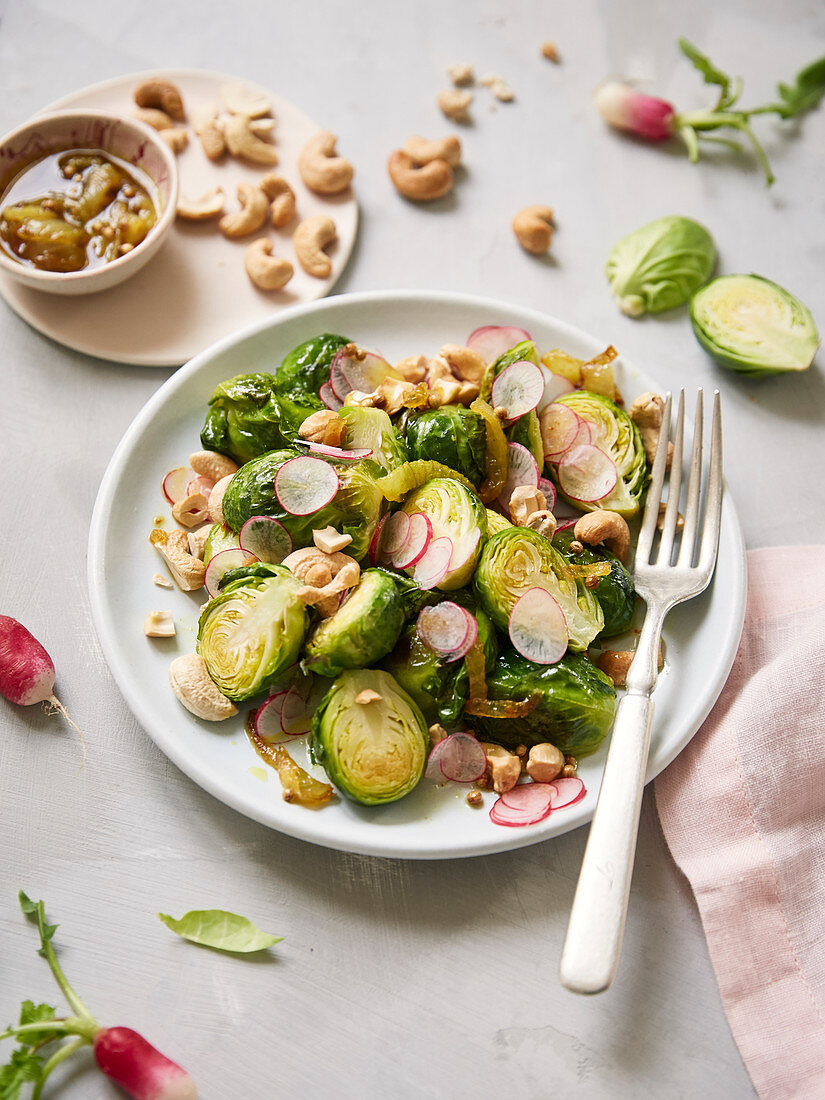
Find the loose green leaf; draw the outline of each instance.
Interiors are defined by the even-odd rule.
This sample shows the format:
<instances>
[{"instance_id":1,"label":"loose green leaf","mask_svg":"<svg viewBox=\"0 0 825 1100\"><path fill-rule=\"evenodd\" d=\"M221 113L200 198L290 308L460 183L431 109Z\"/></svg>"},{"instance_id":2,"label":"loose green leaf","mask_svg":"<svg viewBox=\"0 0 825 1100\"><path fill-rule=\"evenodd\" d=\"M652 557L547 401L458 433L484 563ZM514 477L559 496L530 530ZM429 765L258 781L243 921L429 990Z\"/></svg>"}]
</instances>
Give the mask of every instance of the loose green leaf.
<instances>
[{"instance_id":1,"label":"loose green leaf","mask_svg":"<svg viewBox=\"0 0 825 1100\"><path fill-rule=\"evenodd\" d=\"M732 83L730 76L715 66L709 58L703 54L685 38L680 37L677 44L685 55L702 74L706 83L718 86L720 90L720 99L716 109L728 107L736 101L741 93L742 85L740 78L735 78Z\"/></svg>"},{"instance_id":2,"label":"loose green leaf","mask_svg":"<svg viewBox=\"0 0 825 1100\"><path fill-rule=\"evenodd\" d=\"M18 896L20 905L24 914L30 915L36 912L37 908L37 904L32 901L25 893L24 891L20 890Z\"/></svg>"},{"instance_id":3,"label":"loose green leaf","mask_svg":"<svg viewBox=\"0 0 825 1100\"><path fill-rule=\"evenodd\" d=\"M243 916L219 909L188 911L179 920L160 912L159 917L172 931L191 942L229 952L250 953L266 949L281 941L283 937L275 936L260 930L253 923Z\"/></svg>"},{"instance_id":4,"label":"loose green leaf","mask_svg":"<svg viewBox=\"0 0 825 1100\"><path fill-rule=\"evenodd\" d=\"M780 83L777 90L784 103L776 105L776 110L782 117L787 118L816 106L825 95L825 56L807 66L799 72L793 85Z\"/></svg>"},{"instance_id":5,"label":"loose green leaf","mask_svg":"<svg viewBox=\"0 0 825 1100\"><path fill-rule=\"evenodd\" d=\"M26 1084L40 1081L42 1074L42 1059L38 1056L25 1049L16 1049L12 1054L9 1062L0 1068L0 1100L18 1100L22 1087Z\"/></svg>"}]
</instances>

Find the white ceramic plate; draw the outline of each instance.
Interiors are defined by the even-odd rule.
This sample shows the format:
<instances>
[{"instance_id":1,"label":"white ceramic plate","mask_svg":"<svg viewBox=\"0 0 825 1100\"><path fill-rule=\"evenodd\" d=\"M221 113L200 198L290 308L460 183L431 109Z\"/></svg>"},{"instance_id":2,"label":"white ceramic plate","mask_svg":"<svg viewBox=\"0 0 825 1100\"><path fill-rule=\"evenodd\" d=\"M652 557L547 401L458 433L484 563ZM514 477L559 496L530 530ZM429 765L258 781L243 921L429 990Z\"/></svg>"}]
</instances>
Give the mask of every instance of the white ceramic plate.
<instances>
[{"instance_id":1,"label":"white ceramic plate","mask_svg":"<svg viewBox=\"0 0 825 1100\"><path fill-rule=\"evenodd\" d=\"M528 845L561 834L590 820L596 803L606 748L581 762L579 772L589 792L579 804L555 812L538 825L515 829L493 825L486 812L465 804L466 787L438 787L427 779L401 802L379 808L359 807L341 799L317 812L283 802L278 776L263 765L243 733L243 714L218 725L200 721L183 709L167 686L167 668L174 655L194 651L197 611L205 597L155 588L151 577L161 564L148 539L156 514L169 512L161 497L160 478L197 448L207 402L215 384L240 372L274 369L292 347L321 332L338 332L383 353L392 361L412 353L434 354L445 342L462 342L473 329L486 323L519 325L531 332L541 350L558 346L585 358L603 350L604 342L545 315L490 301L448 294L393 292L343 296L295 310L222 341L182 368L153 396L124 436L103 479L92 520L89 551L89 578L92 608L104 653L129 706L159 747L200 786L246 815L290 835L337 849L391 857L445 858L497 852ZM713 705L729 673L741 633L746 587L746 562L739 524L730 497L725 495L717 573L711 588L701 597L672 611L665 628L667 667L658 684L648 780L658 774L689 741ZM141 627L147 611L160 607L173 609L178 628L177 638L161 643L144 638ZM683 380L674 377L659 385L619 359L619 382L627 399L648 389L678 388Z\"/></svg>"},{"instance_id":2,"label":"white ceramic plate","mask_svg":"<svg viewBox=\"0 0 825 1100\"><path fill-rule=\"evenodd\" d=\"M72 108L94 108L129 115L134 108L133 91L150 75L163 75L180 86L188 116L189 147L178 157L181 195L194 198L219 185L226 194L225 210L236 210L235 191L240 180L255 180L271 169L287 179L297 194L297 217L281 231L265 226L259 233L231 242L217 229L217 220L201 223L176 222L158 254L145 269L109 291L69 299L24 287L4 273L0 273L0 293L14 310L40 332L76 350L111 361L156 366L177 366L230 333L283 312L285 308L326 296L341 274L355 243L359 209L351 188L341 195L324 198L306 189L297 170L297 155L307 139L321 128L291 103L272 92L249 85L252 91L262 91L270 99L276 123L274 133L280 163L273 169L242 163L228 156L218 164L208 161L191 126L199 107L218 100L222 83L238 83L240 78L194 70L166 70L162 73L138 72L88 87L49 105L44 111ZM333 267L329 278L319 279L306 274L296 261L290 237L299 219L325 213L335 220L339 240L328 250ZM262 292L252 285L244 270L243 255L250 242L263 234L271 238L276 254L292 260L296 274L281 292Z\"/></svg>"}]
</instances>

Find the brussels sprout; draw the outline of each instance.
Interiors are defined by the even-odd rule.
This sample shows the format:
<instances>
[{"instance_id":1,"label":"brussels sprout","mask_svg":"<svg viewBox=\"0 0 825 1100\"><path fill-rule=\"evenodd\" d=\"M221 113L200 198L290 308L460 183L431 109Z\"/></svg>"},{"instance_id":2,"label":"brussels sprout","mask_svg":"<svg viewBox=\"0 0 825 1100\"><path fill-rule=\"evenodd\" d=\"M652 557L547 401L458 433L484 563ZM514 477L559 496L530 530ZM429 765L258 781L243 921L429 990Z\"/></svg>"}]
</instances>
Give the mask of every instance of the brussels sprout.
<instances>
[{"instance_id":1,"label":"brussels sprout","mask_svg":"<svg viewBox=\"0 0 825 1100\"><path fill-rule=\"evenodd\" d=\"M585 650L604 627L602 611L594 592L586 588L583 580L576 580L570 576L565 559L542 534L525 527L511 527L492 536L483 547L474 580L475 591L483 608L499 628L507 633L510 615L517 600L532 587L542 588L549 592L560 605L566 619L571 650Z\"/></svg>"},{"instance_id":2,"label":"brussels sprout","mask_svg":"<svg viewBox=\"0 0 825 1100\"><path fill-rule=\"evenodd\" d=\"M268 515L280 521L292 537L294 549L312 545L312 531L329 525L353 538L347 552L358 560L365 555L381 514L384 498L374 479L379 467L368 460L331 462L339 477L339 489L332 501L319 510L308 515L294 515L283 510L275 494L274 479L278 470L286 461L306 452L295 449L281 449L261 455L244 465L233 477L223 498L222 508L226 524L237 533L246 521L253 515Z\"/></svg>"},{"instance_id":3,"label":"brussels sprout","mask_svg":"<svg viewBox=\"0 0 825 1100\"><path fill-rule=\"evenodd\" d=\"M660 218L640 228L618 242L609 254L606 267L607 277L621 310L630 316L670 309L686 303L711 275L716 261L716 249L712 238L705 228L689 218L674 215Z\"/></svg>"},{"instance_id":4,"label":"brussels sprout","mask_svg":"<svg viewBox=\"0 0 825 1100\"><path fill-rule=\"evenodd\" d=\"M514 525L500 513L491 509L486 509L488 528L488 536L489 536L510 528Z\"/></svg>"},{"instance_id":5,"label":"brussels sprout","mask_svg":"<svg viewBox=\"0 0 825 1100\"><path fill-rule=\"evenodd\" d=\"M382 663L382 667L389 671L416 702L429 722L438 721L449 727L459 724L469 693L469 679L464 659L448 662L423 643L418 634L416 622L411 622L404 629L393 652ZM478 638L484 650L487 670L493 669L498 650L496 634L489 617L463 593L451 593L450 599L474 613L478 626Z\"/></svg>"},{"instance_id":6,"label":"brussels sprout","mask_svg":"<svg viewBox=\"0 0 825 1100\"><path fill-rule=\"evenodd\" d=\"M346 671L335 680L314 715L310 740L310 751L315 762L323 766L330 781L350 799L364 805L378 805L400 800L417 785L423 774L429 750L428 727L420 709L389 673L378 670L366 669ZM378 694L380 698L365 702L356 701L361 693L368 690Z\"/></svg>"},{"instance_id":7,"label":"brussels sprout","mask_svg":"<svg viewBox=\"0 0 825 1100\"><path fill-rule=\"evenodd\" d=\"M368 569L362 572L359 583L339 609L330 617L321 621L309 638L305 648L304 668L333 678L346 669L364 668L381 659L395 646L405 620L402 598L394 579L386 572L376 569Z\"/></svg>"},{"instance_id":8,"label":"brussels sprout","mask_svg":"<svg viewBox=\"0 0 825 1100\"><path fill-rule=\"evenodd\" d=\"M306 606L297 596L302 583L285 567L274 565L265 567L268 575L244 576L227 584L220 594L206 604L199 617L198 651L203 658L210 676L223 694L236 702L244 701L266 689L298 656L307 630L308 618Z\"/></svg>"},{"instance_id":9,"label":"brussels sprout","mask_svg":"<svg viewBox=\"0 0 825 1100\"><path fill-rule=\"evenodd\" d=\"M422 512L429 518L433 529L433 539L445 536L452 540L453 550L447 574L437 587L443 591L450 591L463 587L471 579L482 546L487 537L487 519L486 510L477 495L459 482L450 478L433 478L407 496L402 510L407 513Z\"/></svg>"},{"instance_id":10,"label":"brussels sprout","mask_svg":"<svg viewBox=\"0 0 825 1100\"><path fill-rule=\"evenodd\" d=\"M514 421L507 431L507 441L518 443L525 447L533 456L540 470L544 467L544 448L538 416L536 411L532 410Z\"/></svg>"},{"instance_id":11,"label":"brussels sprout","mask_svg":"<svg viewBox=\"0 0 825 1100\"><path fill-rule=\"evenodd\" d=\"M570 529L554 535L553 546L561 552L567 561L574 565L585 565L608 561L611 565L611 574L599 578L599 582L594 591L604 617L604 626L598 637L609 638L624 633L631 625L635 608L636 594L631 575L618 559L606 550L598 550L587 547L575 554L569 549L574 536Z\"/></svg>"},{"instance_id":12,"label":"brussels sprout","mask_svg":"<svg viewBox=\"0 0 825 1100\"><path fill-rule=\"evenodd\" d=\"M813 317L807 307L791 293L775 283L757 275L730 275L717 278L697 293L691 303L691 318L695 334L701 344L720 365L752 377L807 369L811 365L819 344L819 337Z\"/></svg>"},{"instance_id":13,"label":"brussels sprout","mask_svg":"<svg viewBox=\"0 0 825 1100\"><path fill-rule=\"evenodd\" d=\"M488 698L493 699L522 700L537 692L540 697L538 704L529 714L519 717L497 718L473 716L470 720L477 732L486 739L512 747L522 744L529 746L550 741L566 754L582 757L595 751L610 731L616 705L616 691L610 679L581 654L567 653L556 665L535 665L512 649L500 654L493 672L487 676Z\"/></svg>"},{"instance_id":14,"label":"brussels sprout","mask_svg":"<svg viewBox=\"0 0 825 1100\"><path fill-rule=\"evenodd\" d=\"M641 497L648 480L648 471L645 451L639 431L627 413L606 396L582 389L558 397L557 402L570 406L581 419L586 421L590 430L592 444L609 455L616 466L617 481L615 486L606 497L591 503L576 500L572 502L580 511L591 511L602 509L612 510L629 519L639 511ZM550 466L557 484L556 466Z\"/></svg>"},{"instance_id":15,"label":"brussels sprout","mask_svg":"<svg viewBox=\"0 0 825 1100\"><path fill-rule=\"evenodd\" d=\"M239 548L239 536L228 527L216 522L209 530L204 546L203 560L206 565L216 554L226 550Z\"/></svg>"},{"instance_id":16,"label":"brussels sprout","mask_svg":"<svg viewBox=\"0 0 825 1100\"><path fill-rule=\"evenodd\" d=\"M256 373L239 375L220 384L213 393L209 402L210 407L200 436L203 447L225 454L241 465L260 454L285 445L288 441L281 430L281 409L274 392L275 378L272 374Z\"/></svg>"},{"instance_id":17,"label":"brussels sprout","mask_svg":"<svg viewBox=\"0 0 825 1100\"><path fill-rule=\"evenodd\" d=\"M339 412L339 416L345 420L347 426L345 446L350 449L365 448L373 452L370 457L386 472L390 473L407 461L407 450L403 437L395 429L387 413L383 409L355 406L344 406Z\"/></svg>"},{"instance_id":18,"label":"brussels sprout","mask_svg":"<svg viewBox=\"0 0 825 1100\"><path fill-rule=\"evenodd\" d=\"M480 485L486 474L486 430L484 418L478 413L459 405L446 405L407 417L405 433L410 460L425 459L433 460L461 473L476 486Z\"/></svg>"},{"instance_id":19,"label":"brussels sprout","mask_svg":"<svg viewBox=\"0 0 825 1100\"><path fill-rule=\"evenodd\" d=\"M385 575L394 581L400 596L405 619L418 615L423 607L439 602L441 595L437 590L424 590L409 576L381 566L375 566L373 570Z\"/></svg>"},{"instance_id":20,"label":"brussels sprout","mask_svg":"<svg viewBox=\"0 0 825 1100\"><path fill-rule=\"evenodd\" d=\"M337 351L350 341L345 337L332 334L323 334L307 341L292 350L282 362L275 375L274 391L278 399L285 434L291 441L295 436L303 420L313 413L325 407L319 396L319 390L324 383L329 382L331 365Z\"/></svg>"}]
</instances>

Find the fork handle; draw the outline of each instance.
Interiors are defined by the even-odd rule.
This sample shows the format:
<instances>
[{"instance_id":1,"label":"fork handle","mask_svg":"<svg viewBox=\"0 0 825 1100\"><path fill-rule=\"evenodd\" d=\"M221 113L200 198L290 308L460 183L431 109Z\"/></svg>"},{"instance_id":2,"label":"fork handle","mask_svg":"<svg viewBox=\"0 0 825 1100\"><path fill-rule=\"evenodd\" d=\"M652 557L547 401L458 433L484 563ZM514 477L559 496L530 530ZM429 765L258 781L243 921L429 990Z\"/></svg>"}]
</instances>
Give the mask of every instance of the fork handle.
<instances>
[{"instance_id":1,"label":"fork handle","mask_svg":"<svg viewBox=\"0 0 825 1100\"><path fill-rule=\"evenodd\" d=\"M588 994L602 992L610 986L616 973L622 943L635 850L653 714L653 703L648 692L631 691L620 701L614 724L598 802L591 826L579 880L573 904L560 966L561 983L573 992Z\"/></svg>"}]
</instances>

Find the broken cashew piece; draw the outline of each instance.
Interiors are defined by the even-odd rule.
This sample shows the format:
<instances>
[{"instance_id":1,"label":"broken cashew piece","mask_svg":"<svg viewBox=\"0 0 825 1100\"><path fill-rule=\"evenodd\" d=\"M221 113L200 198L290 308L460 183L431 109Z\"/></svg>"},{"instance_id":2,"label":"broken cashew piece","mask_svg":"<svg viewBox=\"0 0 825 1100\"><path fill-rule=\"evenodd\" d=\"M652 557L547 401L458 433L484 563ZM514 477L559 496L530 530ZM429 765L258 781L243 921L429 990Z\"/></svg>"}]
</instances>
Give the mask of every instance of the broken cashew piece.
<instances>
[{"instance_id":1,"label":"broken cashew piece","mask_svg":"<svg viewBox=\"0 0 825 1100\"><path fill-rule=\"evenodd\" d=\"M159 78L152 78L142 83L135 89L134 100L138 107L147 108L157 108L163 111L175 121L182 121L186 118L181 94L176 85L167 80Z\"/></svg>"},{"instance_id":2,"label":"broken cashew piece","mask_svg":"<svg viewBox=\"0 0 825 1100\"><path fill-rule=\"evenodd\" d=\"M360 581L360 566L353 558L340 552L328 554L313 546L294 551L281 562L300 580L306 582L296 594L303 602L314 606L322 618L328 618L337 610L341 591L357 586Z\"/></svg>"},{"instance_id":3,"label":"broken cashew piece","mask_svg":"<svg viewBox=\"0 0 825 1100\"><path fill-rule=\"evenodd\" d=\"M625 687L627 673L636 653L632 651L617 651L605 650L596 661L596 666L610 678L615 687Z\"/></svg>"},{"instance_id":4,"label":"broken cashew piece","mask_svg":"<svg viewBox=\"0 0 825 1100\"><path fill-rule=\"evenodd\" d=\"M224 235L232 239L248 235L258 230L266 220L269 206L268 199L262 190L256 185L242 180L237 189L237 196L242 207L241 211L226 215L219 221L219 227Z\"/></svg>"},{"instance_id":5,"label":"broken cashew piece","mask_svg":"<svg viewBox=\"0 0 825 1100\"><path fill-rule=\"evenodd\" d=\"M555 517L552 512L546 509L542 509L529 515L526 520L524 525L542 535L551 541L555 534L557 526L557 522Z\"/></svg>"},{"instance_id":6,"label":"broken cashew piece","mask_svg":"<svg viewBox=\"0 0 825 1100\"><path fill-rule=\"evenodd\" d=\"M659 394L648 392L641 395L633 402L629 411L629 416L639 430L648 461L651 465L654 461L664 414L665 401ZM666 469L670 469L672 460L673 444L669 440L667 449Z\"/></svg>"},{"instance_id":7,"label":"broken cashew piece","mask_svg":"<svg viewBox=\"0 0 825 1100\"><path fill-rule=\"evenodd\" d=\"M187 130L181 127L176 127L169 129L159 130L158 135L172 151L177 155L185 150L189 143L189 136Z\"/></svg>"},{"instance_id":8,"label":"broken cashew piece","mask_svg":"<svg viewBox=\"0 0 825 1100\"><path fill-rule=\"evenodd\" d=\"M187 536L183 530L167 531L156 529L150 533L149 540L155 547L168 566L174 580L182 591L196 591L203 587L206 567L204 563L190 554Z\"/></svg>"},{"instance_id":9,"label":"broken cashew piece","mask_svg":"<svg viewBox=\"0 0 825 1100\"><path fill-rule=\"evenodd\" d=\"M465 346L446 344L440 349L439 357L445 361L454 375L463 381L480 384L485 374L487 365L484 359L474 350Z\"/></svg>"},{"instance_id":10,"label":"broken cashew piece","mask_svg":"<svg viewBox=\"0 0 825 1100\"><path fill-rule=\"evenodd\" d=\"M332 554L340 551L352 543L352 536L338 531L332 525L321 529L313 530L313 542L318 549L327 554Z\"/></svg>"},{"instance_id":11,"label":"broken cashew piece","mask_svg":"<svg viewBox=\"0 0 825 1100\"><path fill-rule=\"evenodd\" d=\"M228 698L221 694L209 675L203 658L197 654L185 654L176 658L169 667L169 678L172 689L177 699L192 713L198 717L208 721L222 721L238 713L237 708Z\"/></svg>"},{"instance_id":12,"label":"broken cashew piece","mask_svg":"<svg viewBox=\"0 0 825 1100\"><path fill-rule=\"evenodd\" d=\"M167 130L174 127L174 121L165 111L154 108L138 108L131 113L133 117L149 126L157 131Z\"/></svg>"},{"instance_id":13,"label":"broken cashew piece","mask_svg":"<svg viewBox=\"0 0 825 1100\"><path fill-rule=\"evenodd\" d=\"M244 115L231 115L224 125L223 132L227 148L232 155L260 165L274 165L278 163L278 154L275 148L270 142L262 140L250 129L250 120Z\"/></svg>"},{"instance_id":14,"label":"broken cashew piece","mask_svg":"<svg viewBox=\"0 0 825 1100\"><path fill-rule=\"evenodd\" d=\"M289 223L295 214L296 204L295 194L289 183L283 178L273 173L269 173L260 180L259 185L270 201L270 220L272 225L277 228L281 228Z\"/></svg>"},{"instance_id":15,"label":"broken cashew piece","mask_svg":"<svg viewBox=\"0 0 825 1100\"><path fill-rule=\"evenodd\" d=\"M505 793L515 787L521 775L521 759L498 744L479 742L485 754L487 763L486 768L485 782L497 793Z\"/></svg>"},{"instance_id":16,"label":"broken cashew piece","mask_svg":"<svg viewBox=\"0 0 825 1100\"><path fill-rule=\"evenodd\" d=\"M226 477L235 474L239 467L232 459L222 453L210 450L202 450L191 453L188 460L189 467L198 475L206 478L215 483Z\"/></svg>"},{"instance_id":17,"label":"broken cashew piece","mask_svg":"<svg viewBox=\"0 0 825 1100\"><path fill-rule=\"evenodd\" d=\"M244 258L244 264L247 274L254 285L265 291L272 291L281 289L289 282L295 272L290 260L273 255L273 243L266 238L259 238L247 248Z\"/></svg>"},{"instance_id":18,"label":"broken cashew piece","mask_svg":"<svg viewBox=\"0 0 825 1100\"><path fill-rule=\"evenodd\" d=\"M440 92L437 97L437 105L444 115L452 121L462 123L469 122L469 115L468 110L473 98L472 92L456 88Z\"/></svg>"},{"instance_id":19,"label":"broken cashew piece","mask_svg":"<svg viewBox=\"0 0 825 1100\"><path fill-rule=\"evenodd\" d=\"M336 411L324 409L311 414L301 423L298 432L300 438L308 441L336 447L340 447L346 435L346 422Z\"/></svg>"},{"instance_id":20,"label":"broken cashew piece","mask_svg":"<svg viewBox=\"0 0 825 1100\"><path fill-rule=\"evenodd\" d=\"M322 250L336 239L337 233L334 221L325 215L317 215L299 223L293 235L293 244L297 258L303 270L314 277L325 278L331 274L331 260Z\"/></svg>"},{"instance_id":21,"label":"broken cashew piece","mask_svg":"<svg viewBox=\"0 0 825 1100\"><path fill-rule=\"evenodd\" d=\"M212 219L223 213L224 203L224 191L220 188L216 188L205 193L196 199L189 199L185 196L181 195L178 200L176 211L177 216L189 221L203 221Z\"/></svg>"},{"instance_id":22,"label":"broken cashew piece","mask_svg":"<svg viewBox=\"0 0 825 1100\"><path fill-rule=\"evenodd\" d=\"M255 119L269 114L271 110L271 102L264 92L257 92L240 83L225 83L220 86L219 93L223 104L230 113L247 117L249 119Z\"/></svg>"},{"instance_id":23,"label":"broken cashew piece","mask_svg":"<svg viewBox=\"0 0 825 1100\"><path fill-rule=\"evenodd\" d=\"M208 498L203 492L199 491L187 495L173 505L171 510L173 518L179 523L188 528L192 528L209 521Z\"/></svg>"},{"instance_id":24,"label":"broken cashew piece","mask_svg":"<svg viewBox=\"0 0 825 1100\"><path fill-rule=\"evenodd\" d=\"M361 705L367 705L373 702L381 701L383 697L372 689L367 688L359 692L354 698L354 703Z\"/></svg>"},{"instance_id":25,"label":"broken cashew piece","mask_svg":"<svg viewBox=\"0 0 825 1100\"><path fill-rule=\"evenodd\" d=\"M174 637L176 633L172 612L165 610L159 611L149 611L144 622L144 636L152 638L163 638Z\"/></svg>"},{"instance_id":26,"label":"broken cashew piece","mask_svg":"<svg viewBox=\"0 0 825 1100\"><path fill-rule=\"evenodd\" d=\"M434 160L440 159L446 161L452 168L460 165L462 152L460 139L453 135L435 140L428 140L415 134L407 140L402 148L403 152L407 153L417 165L425 165Z\"/></svg>"},{"instance_id":27,"label":"broken cashew piece","mask_svg":"<svg viewBox=\"0 0 825 1100\"><path fill-rule=\"evenodd\" d=\"M418 167L410 155L402 150L396 150L390 155L387 166L390 177L397 191L406 198L418 202L433 201L447 195L452 188L454 180L452 167L443 159L432 160Z\"/></svg>"},{"instance_id":28,"label":"broken cashew piece","mask_svg":"<svg viewBox=\"0 0 825 1100\"><path fill-rule=\"evenodd\" d=\"M546 498L539 488L526 485L520 485L513 490L508 503L513 523L517 526L525 526L528 518L535 513L546 510Z\"/></svg>"},{"instance_id":29,"label":"broken cashew piece","mask_svg":"<svg viewBox=\"0 0 825 1100\"><path fill-rule=\"evenodd\" d=\"M320 131L308 140L303 147L298 158L298 168L304 183L313 191L320 194L336 194L346 189L351 183L354 173L353 165L345 158L336 155L337 136L329 131Z\"/></svg>"},{"instance_id":30,"label":"broken cashew piece","mask_svg":"<svg viewBox=\"0 0 825 1100\"><path fill-rule=\"evenodd\" d=\"M553 212L550 207L539 205L531 205L520 210L513 219L512 226L515 235L519 243L524 250L534 255L540 255L546 253L551 245L553 232Z\"/></svg>"},{"instance_id":31,"label":"broken cashew piece","mask_svg":"<svg viewBox=\"0 0 825 1100\"><path fill-rule=\"evenodd\" d=\"M626 562L630 548L630 532L626 520L616 512L602 509L586 514L578 519L574 527L574 537L582 543L592 546L602 543L622 562Z\"/></svg>"}]
</instances>

